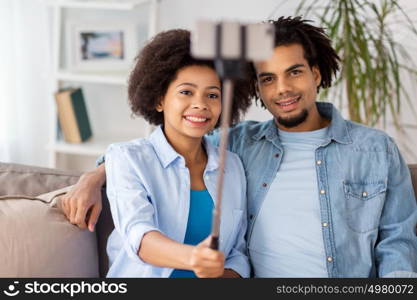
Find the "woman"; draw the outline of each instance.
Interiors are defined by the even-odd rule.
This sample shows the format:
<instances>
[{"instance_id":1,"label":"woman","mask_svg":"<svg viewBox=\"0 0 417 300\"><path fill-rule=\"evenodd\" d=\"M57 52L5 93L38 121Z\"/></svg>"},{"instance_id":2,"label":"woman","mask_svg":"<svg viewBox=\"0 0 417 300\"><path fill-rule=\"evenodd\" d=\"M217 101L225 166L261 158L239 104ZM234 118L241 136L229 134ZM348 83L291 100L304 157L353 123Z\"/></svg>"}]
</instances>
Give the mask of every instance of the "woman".
<instances>
[{"instance_id":1,"label":"woman","mask_svg":"<svg viewBox=\"0 0 417 300\"><path fill-rule=\"evenodd\" d=\"M206 142L203 136L218 126L221 109L221 83L214 69L213 62L197 60L190 56L190 32L183 30L171 30L159 34L142 50L130 78L128 90L130 105L133 113L143 117L150 123L159 126L148 138L110 145L106 154L106 170L107 192L110 203L115 229L109 238L107 249L110 262L108 277L249 277L249 268L244 237L246 230L246 183L241 162L235 154L227 153L220 233L220 250L209 249L212 212L216 193L216 182L219 158L218 149ZM248 83L240 82L236 86L233 102L232 120L237 121L241 112L248 108L253 91Z\"/></svg>"}]
</instances>

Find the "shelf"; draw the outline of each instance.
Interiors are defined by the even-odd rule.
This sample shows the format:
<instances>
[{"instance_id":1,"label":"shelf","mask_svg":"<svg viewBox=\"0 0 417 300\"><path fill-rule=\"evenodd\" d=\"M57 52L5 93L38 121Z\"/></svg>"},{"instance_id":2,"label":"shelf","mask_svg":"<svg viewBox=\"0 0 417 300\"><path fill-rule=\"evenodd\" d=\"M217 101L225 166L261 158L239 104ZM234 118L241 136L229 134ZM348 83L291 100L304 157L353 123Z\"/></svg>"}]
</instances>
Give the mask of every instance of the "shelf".
<instances>
[{"instance_id":1,"label":"shelf","mask_svg":"<svg viewBox=\"0 0 417 300\"><path fill-rule=\"evenodd\" d=\"M48 145L48 149L55 152L60 153L72 154L81 155L98 156L103 154L107 148L108 144L101 142L88 141L80 144L70 144L63 141L59 141L52 145Z\"/></svg>"},{"instance_id":2,"label":"shelf","mask_svg":"<svg viewBox=\"0 0 417 300\"><path fill-rule=\"evenodd\" d=\"M127 85L128 74L124 73L84 73L59 70L56 75L58 80L65 81L84 82L97 83L101 83L117 85Z\"/></svg>"},{"instance_id":3,"label":"shelf","mask_svg":"<svg viewBox=\"0 0 417 300\"><path fill-rule=\"evenodd\" d=\"M77 144L71 144L64 141L58 141L54 144L50 144L47 146L48 150L53 151L57 153L61 153L78 155L99 156L104 154L108 146L113 143L122 141L126 141L134 139L134 137L125 137L124 139L120 137L116 139L108 139L93 138L83 143Z\"/></svg>"},{"instance_id":4,"label":"shelf","mask_svg":"<svg viewBox=\"0 0 417 300\"><path fill-rule=\"evenodd\" d=\"M151 0L93 0L45 0L49 5L61 7L72 8L84 8L99 9L120 10L130 10L134 9L138 5L151 2Z\"/></svg>"},{"instance_id":5,"label":"shelf","mask_svg":"<svg viewBox=\"0 0 417 300\"><path fill-rule=\"evenodd\" d=\"M98 68L91 71L71 68L69 56L66 60L64 55L69 54L69 49L63 49L69 46L71 37L65 26L73 21L94 19L94 23L100 21L104 24L113 20L118 20L122 17L130 18L135 23L140 9L149 14L147 36L153 36L158 30L158 14L160 0L40 0L49 7L51 11L50 23L51 21L50 42L52 49L52 68L50 76L52 82L51 87L51 105L56 105L53 95L55 91L73 84L82 85L89 89L92 97L110 99L118 95L125 97L130 71L128 66L124 69L111 68L112 72L106 70L102 71ZM121 141L127 141L142 136L147 136L153 127L146 126L139 136L129 138L129 132L120 130L124 135L117 135L117 130L108 136L94 136L89 140L80 144L71 144L61 140L56 140L58 129L56 110L51 110L52 113L48 116L50 124L49 143L46 147L49 154L49 166L53 168L59 167L62 161L68 169L67 156L76 161L83 161L83 156L89 159L103 155L110 144ZM121 111L117 110L115 115L117 121L121 116ZM92 102L91 105L101 105L101 103ZM96 123L95 127L100 128L100 122ZM110 102L104 105L114 105ZM111 108L107 107L107 111L111 111ZM105 94L111 90L111 94ZM101 122L107 122L104 118ZM79 168L76 165L70 167Z\"/></svg>"}]
</instances>

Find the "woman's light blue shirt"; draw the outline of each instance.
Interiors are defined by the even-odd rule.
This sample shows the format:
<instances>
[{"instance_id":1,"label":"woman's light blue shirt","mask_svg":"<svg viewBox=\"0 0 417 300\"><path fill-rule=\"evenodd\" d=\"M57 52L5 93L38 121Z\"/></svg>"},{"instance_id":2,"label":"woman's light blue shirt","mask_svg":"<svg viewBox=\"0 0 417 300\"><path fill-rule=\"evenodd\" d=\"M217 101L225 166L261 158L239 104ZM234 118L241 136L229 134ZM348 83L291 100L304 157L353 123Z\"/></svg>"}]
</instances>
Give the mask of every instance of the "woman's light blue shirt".
<instances>
[{"instance_id":1,"label":"woman's light blue shirt","mask_svg":"<svg viewBox=\"0 0 417 300\"><path fill-rule=\"evenodd\" d=\"M158 231L174 240L183 243L185 237L190 206L190 174L183 157L177 153L167 141L160 126L146 139L140 139L110 145L106 153L106 165L107 195L109 200L115 228L108 240L107 248L110 268L107 277L169 277L174 269L153 266L140 259L137 253L143 236L150 231ZM250 270L246 249L245 235L247 226L246 213L246 180L241 162L237 155L228 152L225 165L223 200L221 210L220 243L220 250L226 255L225 268L233 269L243 277L248 277ZM216 179L218 174L219 150L208 142L204 142L208 157L208 161L204 173L204 182L212 200L216 199Z\"/></svg>"}]
</instances>

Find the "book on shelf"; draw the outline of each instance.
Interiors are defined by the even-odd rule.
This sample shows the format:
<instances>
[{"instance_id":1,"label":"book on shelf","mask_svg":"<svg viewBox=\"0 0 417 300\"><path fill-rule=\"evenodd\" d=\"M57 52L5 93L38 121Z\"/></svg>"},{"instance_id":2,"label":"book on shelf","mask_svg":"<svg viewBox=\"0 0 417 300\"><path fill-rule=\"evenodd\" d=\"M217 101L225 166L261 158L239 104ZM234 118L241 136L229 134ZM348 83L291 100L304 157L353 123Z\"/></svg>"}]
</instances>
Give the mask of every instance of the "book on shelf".
<instances>
[{"instance_id":1,"label":"book on shelf","mask_svg":"<svg viewBox=\"0 0 417 300\"><path fill-rule=\"evenodd\" d=\"M61 90L55 93L55 97L57 108L59 124L65 141L69 143L81 143L87 140L92 136L92 132L82 90L81 88L71 88L67 89Z\"/></svg>"}]
</instances>

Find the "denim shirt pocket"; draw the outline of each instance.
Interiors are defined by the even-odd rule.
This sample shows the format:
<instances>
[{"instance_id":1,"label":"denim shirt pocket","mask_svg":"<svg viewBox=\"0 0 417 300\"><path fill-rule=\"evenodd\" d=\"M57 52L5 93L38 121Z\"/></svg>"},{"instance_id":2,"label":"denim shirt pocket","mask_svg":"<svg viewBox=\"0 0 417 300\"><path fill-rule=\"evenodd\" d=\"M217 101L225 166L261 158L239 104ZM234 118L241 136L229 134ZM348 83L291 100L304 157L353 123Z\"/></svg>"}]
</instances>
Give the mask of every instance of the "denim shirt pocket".
<instances>
[{"instance_id":1,"label":"denim shirt pocket","mask_svg":"<svg viewBox=\"0 0 417 300\"><path fill-rule=\"evenodd\" d=\"M349 227L354 231L360 233L365 233L377 229L379 225L379 222L383 207L387 186L386 181L380 180L382 181L366 182L354 182L344 181L343 183L347 209L347 222Z\"/></svg>"},{"instance_id":2,"label":"denim shirt pocket","mask_svg":"<svg viewBox=\"0 0 417 300\"><path fill-rule=\"evenodd\" d=\"M225 235L224 237L220 236L220 242L225 244L222 248L220 244L220 248L224 253L226 259L233 247L234 247L238 232L241 225L241 221L243 213L243 210L239 209L234 209L233 211L233 215L232 220L231 227L224 230L222 231L226 234Z\"/></svg>"}]
</instances>

